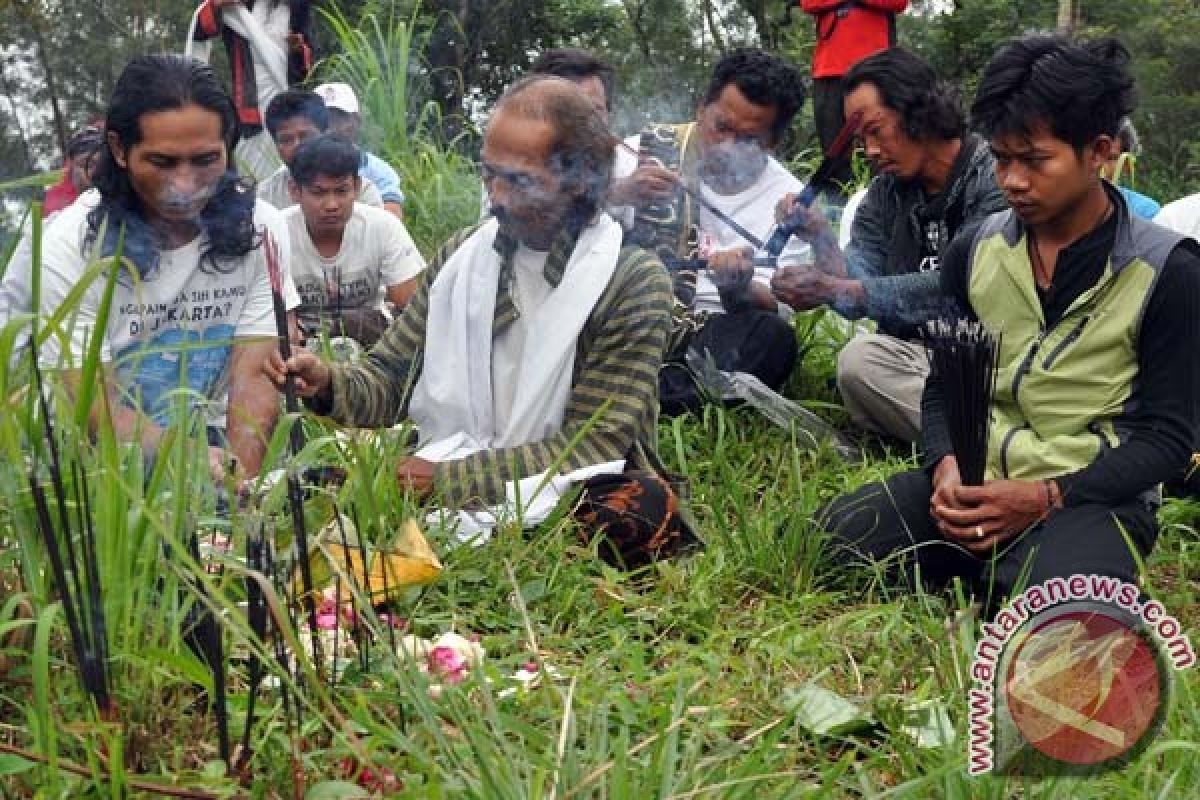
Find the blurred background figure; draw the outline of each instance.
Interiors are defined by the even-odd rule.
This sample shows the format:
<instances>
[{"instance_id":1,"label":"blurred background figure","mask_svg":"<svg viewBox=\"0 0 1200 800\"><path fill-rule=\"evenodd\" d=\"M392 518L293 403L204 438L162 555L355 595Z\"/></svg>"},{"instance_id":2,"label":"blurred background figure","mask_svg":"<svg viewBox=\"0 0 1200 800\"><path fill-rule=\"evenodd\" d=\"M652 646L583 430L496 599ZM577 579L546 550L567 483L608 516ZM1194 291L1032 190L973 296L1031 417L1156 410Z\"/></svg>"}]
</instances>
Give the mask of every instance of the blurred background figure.
<instances>
[{"instance_id":1,"label":"blurred background figure","mask_svg":"<svg viewBox=\"0 0 1200 800\"><path fill-rule=\"evenodd\" d=\"M1118 148L1115 148L1110 158L1102 168L1101 174L1119 188L1131 210L1134 214L1146 219L1153 219L1161 209L1160 204L1152 198L1123 185L1127 178L1130 183L1134 179L1136 160L1141 152L1140 138L1130 118L1122 118L1117 134Z\"/></svg>"},{"instance_id":2,"label":"blurred background figure","mask_svg":"<svg viewBox=\"0 0 1200 800\"><path fill-rule=\"evenodd\" d=\"M212 40L221 36L228 55L233 81L230 93L237 109L241 140L236 149L236 158L241 171L260 181L277 168L279 160L270 137L264 132L263 113L275 95L307 79L313 63L310 35L311 0L205 0L194 13L185 53L205 61L209 60Z\"/></svg>"},{"instance_id":3,"label":"blurred background figure","mask_svg":"<svg viewBox=\"0 0 1200 800\"><path fill-rule=\"evenodd\" d=\"M896 15L907 10L908 0L799 0L798 4L804 12L814 17L816 28L816 42L812 63L812 92L814 120L822 151L827 151L844 124L844 76L852 66L863 59L896 44ZM833 172L828 185L817 187L832 200L844 197L843 186L854 181L848 154Z\"/></svg>"},{"instance_id":4,"label":"blurred background figure","mask_svg":"<svg viewBox=\"0 0 1200 800\"><path fill-rule=\"evenodd\" d=\"M316 87L315 92L324 102L330 116L330 132L354 144L358 145L362 121L358 99L352 87L345 83L326 83ZM382 196L384 208L399 218L403 218L404 197L401 186L401 179L397 171L381 158L361 148L362 158L359 175L373 184Z\"/></svg>"},{"instance_id":5,"label":"blurred background figure","mask_svg":"<svg viewBox=\"0 0 1200 800\"><path fill-rule=\"evenodd\" d=\"M42 213L45 218L50 218L74 202L78 195L90 188L97 155L103 143L103 120L93 120L75 134L68 140L61 178L59 182L48 188L45 195Z\"/></svg>"},{"instance_id":6,"label":"blurred background figure","mask_svg":"<svg viewBox=\"0 0 1200 800\"><path fill-rule=\"evenodd\" d=\"M330 114L322 99L313 92L297 89L290 89L274 97L264 113L266 126L283 164L268 177L258 182L256 190L259 197L281 211L296 204L289 191L290 169L296 152L303 143L326 132L330 125ZM362 178L357 201L381 208L384 203L379 192L370 180Z\"/></svg>"}]
</instances>

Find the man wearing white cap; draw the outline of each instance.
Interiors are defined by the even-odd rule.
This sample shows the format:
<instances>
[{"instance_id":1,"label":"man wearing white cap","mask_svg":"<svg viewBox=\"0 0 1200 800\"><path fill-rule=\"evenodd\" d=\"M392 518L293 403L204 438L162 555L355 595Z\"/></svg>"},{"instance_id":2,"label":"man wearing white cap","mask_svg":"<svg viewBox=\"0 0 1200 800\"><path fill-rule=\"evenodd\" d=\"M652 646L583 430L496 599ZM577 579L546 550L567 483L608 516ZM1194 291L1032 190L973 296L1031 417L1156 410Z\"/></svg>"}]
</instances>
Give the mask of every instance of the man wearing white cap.
<instances>
[{"instance_id":1,"label":"man wearing white cap","mask_svg":"<svg viewBox=\"0 0 1200 800\"><path fill-rule=\"evenodd\" d=\"M330 131L357 145L361 122L358 100L353 89L346 83L336 82L322 84L315 89L315 93L320 96L329 110L331 119ZM362 148L362 162L359 175L374 184L382 196L385 209L402 219L404 198L398 173L382 159Z\"/></svg>"}]
</instances>

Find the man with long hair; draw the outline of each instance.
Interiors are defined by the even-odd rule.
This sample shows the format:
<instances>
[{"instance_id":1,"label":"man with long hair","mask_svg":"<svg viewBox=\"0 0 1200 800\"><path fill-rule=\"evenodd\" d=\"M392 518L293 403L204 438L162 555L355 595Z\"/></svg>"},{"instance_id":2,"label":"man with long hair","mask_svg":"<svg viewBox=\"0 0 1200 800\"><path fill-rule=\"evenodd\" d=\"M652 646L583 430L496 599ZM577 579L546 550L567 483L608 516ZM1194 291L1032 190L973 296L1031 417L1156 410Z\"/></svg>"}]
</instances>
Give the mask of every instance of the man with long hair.
<instances>
[{"instance_id":1,"label":"man with long hair","mask_svg":"<svg viewBox=\"0 0 1200 800\"><path fill-rule=\"evenodd\" d=\"M598 538L602 555L631 567L676 551L689 534L678 513L677 498L661 474L656 454L656 378L670 325L671 284L658 258L623 241L623 229L603 210L612 177L613 139L585 96L570 82L557 77L531 76L511 87L497 104L487 127L481 158L494 216L451 240L421 276L412 301L358 364L326 364L310 353L296 354L286 365L277 354L269 365L278 386L290 371L311 409L353 427L386 427L408 416L420 431L420 449L397 466L399 483L420 495L434 495L444 507L496 505L517 494L528 503L542 476L585 484L576 514L583 536Z\"/></svg>"},{"instance_id":2,"label":"man with long hair","mask_svg":"<svg viewBox=\"0 0 1200 800\"><path fill-rule=\"evenodd\" d=\"M168 425L190 422L196 412L208 426L211 471L222 475L228 462L225 441L246 473L256 473L279 405L261 365L276 347L272 299L264 253L265 239L273 237L287 257L287 236L276 211L260 201L232 169L231 154L239 133L236 109L209 66L181 56L135 57L119 76L106 115L105 142L94 179L95 189L61 214L44 239L41 310L51 316L90 274L76 307L66 314L67 347L61 353L52 335L40 352L42 364L63 369L69 387L76 387L91 338L100 337L100 359L115 432L120 439L140 442L149 454L155 451ZM107 319L101 319L105 278L116 269L114 294ZM179 397L186 397L187 419L178 418ZM97 278L90 268L98 263L104 267ZM289 306L297 303L292 287Z\"/></svg>"},{"instance_id":3,"label":"man with long hair","mask_svg":"<svg viewBox=\"0 0 1200 800\"><path fill-rule=\"evenodd\" d=\"M995 181L990 151L981 137L968 133L957 91L940 81L931 66L904 48L891 48L862 60L845 75L847 115L861 115L859 133L866 155L878 173L854 214L848 245L843 252L824 214L817 209L794 208L790 196L781 210L803 218L798 236L813 243L814 267L787 267L776 272L773 287L778 298L799 311L827 304L850 319L866 318L877 322L878 332L856 336L838 353L837 384L846 409L857 426L912 443L920 437L920 397L929 371L925 348L916 339L917 326L941 308L938 268L940 253L962 229L1006 207Z\"/></svg>"},{"instance_id":4,"label":"man with long hair","mask_svg":"<svg viewBox=\"0 0 1200 800\"><path fill-rule=\"evenodd\" d=\"M814 18L816 38L812 61L812 90L814 122L822 150L828 150L845 123L843 102L847 90L844 81L846 73L861 60L896 44L896 16L907 10L909 0L789 0ZM849 157L842 157L830 176L829 184L818 188L840 196L843 186L853 180Z\"/></svg>"},{"instance_id":5,"label":"man with long hair","mask_svg":"<svg viewBox=\"0 0 1200 800\"><path fill-rule=\"evenodd\" d=\"M835 501L827 523L833 535L832 552L839 562L898 559L935 584L963 576L992 606L1026 586L1073 574L1098 574L1136 582L1139 565L1156 541L1160 483L1175 478L1189 457L1200 411L1200 244L1133 215L1119 191L1100 177L1100 168L1116 147L1119 121L1134 110L1134 85L1126 49L1115 40L1075 41L1058 35L1033 35L1005 44L985 68L972 109L972 118L995 156L997 181L1011 206L955 239L943 256L941 286L967 316L1001 337L983 484L964 486L949 439L946 379L935 373L927 383L923 405L924 468L904 473Z\"/></svg>"}]
</instances>

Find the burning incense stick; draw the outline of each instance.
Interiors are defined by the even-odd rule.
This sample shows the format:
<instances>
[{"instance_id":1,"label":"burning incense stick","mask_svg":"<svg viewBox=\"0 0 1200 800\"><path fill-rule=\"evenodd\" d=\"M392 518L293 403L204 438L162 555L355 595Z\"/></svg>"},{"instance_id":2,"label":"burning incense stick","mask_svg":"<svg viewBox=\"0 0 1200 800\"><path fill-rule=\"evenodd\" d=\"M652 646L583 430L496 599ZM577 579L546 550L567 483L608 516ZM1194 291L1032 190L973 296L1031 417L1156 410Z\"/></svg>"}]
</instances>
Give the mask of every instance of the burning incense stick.
<instances>
[{"instance_id":1,"label":"burning incense stick","mask_svg":"<svg viewBox=\"0 0 1200 800\"><path fill-rule=\"evenodd\" d=\"M245 726L242 738L237 768L241 770L248 761L250 754L250 740L254 722L256 701L264 675L264 665L257 648L252 647L249 660L248 691ZM247 621L259 647L266 648L268 612L266 600L260 585L252 576L245 580L247 603ZM264 521L260 515L256 520L258 530L248 533L246 544L246 560L248 568L268 577L263 535Z\"/></svg>"},{"instance_id":2,"label":"burning incense stick","mask_svg":"<svg viewBox=\"0 0 1200 800\"><path fill-rule=\"evenodd\" d=\"M931 379L938 381L943 393L943 406L961 479L965 485L978 486L983 482L987 459L991 404L994 388L1000 337L991 334L981 323L964 320L939 319L927 322L922 333L931 367Z\"/></svg>"},{"instance_id":3,"label":"burning incense stick","mask_svg":"<svg viewBox=\"0 0 1200 800\"><path fill-rule=\"evenodd\" d=\"M231 759L226 681L226 665L222 630L216 616L208 605L209 595L200 578L193 578L191 582L198 601L189 612L191 624L186 636L189 640L189 644L201 657L209 668L213 681L213 695L210 701L217 724L219 755L226 764L231 766ZM198 536L194 524L188 545L192 558L197 565L201 564Z\"/></svg>"},{"instance_id":4,"label":"burning incense stick","mask_svg":"<svg viewBox=\"0 0 1200 800\"><path fill-rule=\"evenodd\" d=\"M314 658L319 670L321 662L316 609L303 504L303 494L299 477L294 469L287 469L288 498L293 522L294 548L299 565L304 595L301 600L307 615L309 629L313 642ZM264 249L281 354L285 362L292 356L283 295L282 273L278 245L268 231L264 233ZM286 407L289 414L296 414L299 410L294 380L290 372L286 375L284 391ZM290 428L289 453L294 460L303 448L303 432L297 419Z\"/></svg>"}]
</instances>

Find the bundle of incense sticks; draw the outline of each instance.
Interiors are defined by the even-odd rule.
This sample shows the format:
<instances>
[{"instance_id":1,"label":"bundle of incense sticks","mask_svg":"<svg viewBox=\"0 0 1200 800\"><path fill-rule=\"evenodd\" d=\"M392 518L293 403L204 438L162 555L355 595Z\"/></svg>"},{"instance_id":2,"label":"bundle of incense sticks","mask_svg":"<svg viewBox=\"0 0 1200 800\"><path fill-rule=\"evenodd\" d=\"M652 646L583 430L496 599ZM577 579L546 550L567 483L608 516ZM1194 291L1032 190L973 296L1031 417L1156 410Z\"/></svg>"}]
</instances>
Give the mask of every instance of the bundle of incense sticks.
<instances>
[{"instance_id":1,"label":"bundle of incense sticks","mask_svg":"<svg viewBox=\"0 0 1200 800\"><path fill-rule=\"evenodd\" d=\"M991 405L995 383L1000 337L989 332L982 323L960 319L940 319L927 322L922 332L932 372L931 379L937 380L943 392L944 410L961 479L965 485L977 486L983 483L987 458Z\"/></svg>"},{"instance_id":2,"label":"bundle of incense sticks","mask_svg":"<svg viewBox=\"0 0 1200 800\"><path fill-rule=\"evenodd\" d=\"M264 664L257 648L251 648L249 656L246 719L236 769L240 771L247 765L251 754L250 742L255 719L257 699L265 673ZM267 645L268 607L262 587L251 575L245 581L248 625L259 646L265 649ZM246 563L248 568L268 577L264 537L264 519L259 515L252 522L254 528L248 532L246 543Z\"/></svg>"},{"instance_id":3,"label":"bundle of incense sticks","mask_svg":"<svg viewBox=\"0 0 1200 800\"><path fill-rule=\"evenodd\" d=\"M110 690L106 625L87 473L77 458L68 467L64 466L38 363L38 355L35 346L32 358L34 383L46 449L49 457L50 496L41 483L40 446L34 442L28 479L34 503L37 527L47 550L83 689L94 699L102 718L112 719L116 713ZM63 474L68 470L72 479L69 490Z\"/></svg>"},{"instance_id":4,"label":"bundle of incense sticks","mask_svg":"<svg viewBox=\"0 0 1200 800\"><path fill-rule=\"evenodd\" d=\"M301 601L305 609L309 629L313 642L315 661L319 667L322 661L319 654L319 642L315 600L303 503L303 493L299 476L295 469L287 469L288 498L293 524L293 543L300 572L304 595ZM265 231L263 245L271 291L281 355L286 362L292 356L283 293L283 282L278 243ZM289 414L298 413L299 409L293 375L287 373L284 390L286 408ZM303 432L297 420L290 429L289 453L292 458L296 458L303 448Z\"/></svg>"}]
</instances>

